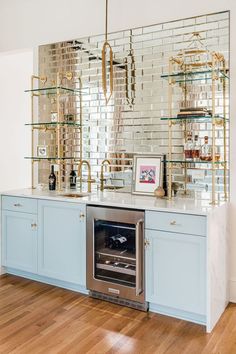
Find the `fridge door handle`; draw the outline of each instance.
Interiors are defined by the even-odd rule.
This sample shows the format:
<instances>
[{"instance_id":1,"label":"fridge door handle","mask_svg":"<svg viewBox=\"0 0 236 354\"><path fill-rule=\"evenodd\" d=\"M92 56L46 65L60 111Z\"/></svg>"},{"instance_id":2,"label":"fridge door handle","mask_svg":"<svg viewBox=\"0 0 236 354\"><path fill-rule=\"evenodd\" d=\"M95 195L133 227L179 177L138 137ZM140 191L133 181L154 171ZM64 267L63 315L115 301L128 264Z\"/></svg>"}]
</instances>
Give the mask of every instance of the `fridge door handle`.
<instances>
[{"instance_id":1,"label":"fridge door handle","mask_svg":"<svg viewBox=\"0 0 236 354\"><path fill-rule=\"evenodd\" d=\"M142 219L140 219L136 224L136 296L138 296L142 293L143 289L142 285L143 283L143 238L141 233L140 230L143 224L144 220Z\"/></svg>"}]
</instances>

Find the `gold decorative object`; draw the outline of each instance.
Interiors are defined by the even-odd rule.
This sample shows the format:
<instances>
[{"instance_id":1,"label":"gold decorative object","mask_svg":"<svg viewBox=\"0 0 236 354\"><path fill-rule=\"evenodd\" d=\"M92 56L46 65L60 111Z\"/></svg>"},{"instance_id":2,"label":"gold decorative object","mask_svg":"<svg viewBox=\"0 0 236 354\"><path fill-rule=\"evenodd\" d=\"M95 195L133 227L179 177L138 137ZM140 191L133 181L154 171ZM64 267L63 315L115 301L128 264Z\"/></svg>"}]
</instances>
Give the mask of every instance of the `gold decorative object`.
<instances>
[{"instance_id":1,"label":"gold decorative object","mask_svg":"<svg viewBox=\"0 0 236 354\"><path fill-rule=\"evenodd\" d=\"M163 198L165 196L165 192L163 188L164 187L158 186L154 191L154 195L158 198Z\"/></svg>"},{"instance_id":2,"label":"gold decorative object","mask_svg":"<svg viewBox=\"0 0 236 354\"><path fill-rule=\"evenodd\" d=\"M68 71L68 72L65 73L65 76L67 80L71 81L73 78L73 73Z\"/></svg>"},{"instance_id":3,"label":"gold decorative object","mask_svg":"<svg viewBox=\"0 0 236 354\"><path fill-rule=\"evenodd\" d=\"M40 77L39 79L42 83L44 86L47 81L47 77L46 76L44 77Z\"/></svg>"},{"instance_id":4,"label":"gold decorative object","mask_svg":"<svg viewBox=\"0 0 236 354\"><path fill-rule=\"evenodd\" d=\"M106 0L106 8L105 29L105 41L103 45L102 52L102 86L105 99L107 105L113 93L113 52L111 46L108 41L108 35L107 31L108 27L108 0ZM109 64L110 62L109 69L109 92L111 93L108 93L107 80L107 68L108 64L106 59L107 55L107 50L109 50Z\"/></svg>"}]
</instances>

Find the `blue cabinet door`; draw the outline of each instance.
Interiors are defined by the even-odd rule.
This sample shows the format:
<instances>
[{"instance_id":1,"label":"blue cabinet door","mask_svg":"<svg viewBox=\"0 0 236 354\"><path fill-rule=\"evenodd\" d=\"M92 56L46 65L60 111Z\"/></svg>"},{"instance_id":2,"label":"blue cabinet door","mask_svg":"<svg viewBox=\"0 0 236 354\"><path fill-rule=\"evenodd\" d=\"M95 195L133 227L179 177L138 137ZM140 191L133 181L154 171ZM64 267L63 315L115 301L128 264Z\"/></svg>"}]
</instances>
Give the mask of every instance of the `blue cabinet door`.
<instances>
[{"instance_id":1,"label":"blue cabinet door","mask_svg":"<svg viewBox=\"0 0 236 354\"><path fill-rule=\"evenodd\" d=\"M38 270L40 275L85 286L86 282L86 227L85 216L86 210L85 206L74 203L69 203L40 200L38 206L39 230L39 240L38 245L39 249L38 260Z\"/></svg>"},{"instance_id":2,"label":"blue cabinet door","mask_svg":"<svg viewBox=\"0 0 236 354\"><path fill-rule=\"evenodd\" d=\"M160 231L150 230L146 230L146 239L150 242L146 249L145 260L146 258L146 297L147 301L160 306L193 313L201 315L205 315L206 311L206 238L198 236Z\"/></svg>"},{"instance_id":3,"label":"blue cabinet door","mask_svg":"<svg viewBox=\"0 0 236 354\"><path fill-rule=\"evenodd\" d=\"M2 262L4 266L15 269L29 272L36 273L37 271L37 216L33 214L30 214L5 210L2 210Z\"/></svg>"}]
</instances>

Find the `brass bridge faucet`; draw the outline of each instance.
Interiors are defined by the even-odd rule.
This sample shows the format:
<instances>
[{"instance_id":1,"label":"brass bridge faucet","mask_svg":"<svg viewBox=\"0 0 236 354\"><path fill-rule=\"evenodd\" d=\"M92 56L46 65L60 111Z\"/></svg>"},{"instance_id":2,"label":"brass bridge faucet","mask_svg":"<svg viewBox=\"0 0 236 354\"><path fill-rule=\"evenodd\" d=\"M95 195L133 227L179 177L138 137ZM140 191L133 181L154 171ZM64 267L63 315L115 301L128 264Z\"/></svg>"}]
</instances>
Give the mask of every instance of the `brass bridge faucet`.
<instances>
[{"instance_id":1,"label":"brass bridge faucet","mask_svg":"<svg viewBox=\"0 0 236 354\"><path fill-rule=\"evenodd\" d=\"M90 163L86 160L81 160L78 167L78 177L79 175L82 180L82 164L87 165L88 171L88 176L87 180L88 186L88 190L87 188L88 193L91 193L91 182L92 184L95 180L91 178L91 168Z\"/></svg>"},{"instance_id":2,"label":"brass bridge faucet","mask_svg":"<svg viewBox=\"0 0 236 354\"><path fill-rule=\"evenodd\" d=\"M111 172L111 162L107 159L106 159L102 161L101 166L100 182L101 182L100 186L100 190L103 191L104 191L105 188L104 183L107 180L104 177L104 169L107 164L109 167L109 172Z\"/></svg>"}]
</instances>

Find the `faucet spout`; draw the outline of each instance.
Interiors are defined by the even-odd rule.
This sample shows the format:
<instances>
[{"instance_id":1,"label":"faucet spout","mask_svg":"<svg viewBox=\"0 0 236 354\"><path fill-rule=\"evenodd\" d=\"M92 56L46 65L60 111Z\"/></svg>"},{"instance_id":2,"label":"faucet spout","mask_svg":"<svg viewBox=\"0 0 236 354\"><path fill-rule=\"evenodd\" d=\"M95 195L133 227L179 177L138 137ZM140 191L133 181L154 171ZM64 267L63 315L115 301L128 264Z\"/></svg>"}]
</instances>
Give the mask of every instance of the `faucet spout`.
<instances>
[{"instance_id":1,"label":"faucet spout","mask_svg":"<svg viewBox=\"0 0 236 354\"><path fill-rule=\"evenodd\" d=\"M109 167L109 172L111 172L111 165L110 167L111 163L110 160L106 159L102 161L101 166L100 181L101 182L100 189L102 191L104 191L105 188L104 183L106 179L104 177L104 170L106 165L110 166Z\"/></svg>"},{"instance_id":2,"label":"faucet spout","mask_svg":"<svg viewBox=\"0 0 236 354\"><path fill-rule=\"evenodd\" d=\"M81 179L82 177L82 166L85 165L87 166L88 172L88 176L87 180L88 186L88 193L91 193L91 184L93 181L91 178L91 168L90 163L86 160L81 160L78 167L78 177L79 175Z\"/></svg>"}]
</instances>

